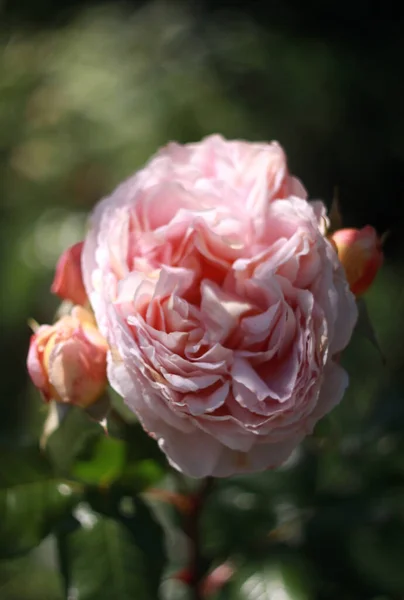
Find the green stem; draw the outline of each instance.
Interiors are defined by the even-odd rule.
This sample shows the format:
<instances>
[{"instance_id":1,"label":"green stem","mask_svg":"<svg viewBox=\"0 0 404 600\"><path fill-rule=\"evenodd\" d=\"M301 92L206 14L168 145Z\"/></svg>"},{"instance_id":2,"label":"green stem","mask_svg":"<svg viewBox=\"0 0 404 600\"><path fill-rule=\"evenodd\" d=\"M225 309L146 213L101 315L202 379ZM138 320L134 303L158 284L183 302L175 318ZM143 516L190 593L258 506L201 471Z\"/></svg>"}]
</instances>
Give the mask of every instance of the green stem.
<instances>
[{"instance_id":1,"label":"green stem","mask_svg":"<svg viewBox=\"0 0 404 600\"><path fill-rule=\"evenodd\" d=\"M190 541L190 548L189 577L190 575L189 585L192 591L193 600L203 600L200 588L200 583L205 571L205 567L203 557L201 550L200 537L200 518L207 498L212 488L214 480L212 477L208 477L204 481L198 492L194 495L194 501L192 509L188 516L185 527L185 531Z\"/></svg>"}]
</instances>

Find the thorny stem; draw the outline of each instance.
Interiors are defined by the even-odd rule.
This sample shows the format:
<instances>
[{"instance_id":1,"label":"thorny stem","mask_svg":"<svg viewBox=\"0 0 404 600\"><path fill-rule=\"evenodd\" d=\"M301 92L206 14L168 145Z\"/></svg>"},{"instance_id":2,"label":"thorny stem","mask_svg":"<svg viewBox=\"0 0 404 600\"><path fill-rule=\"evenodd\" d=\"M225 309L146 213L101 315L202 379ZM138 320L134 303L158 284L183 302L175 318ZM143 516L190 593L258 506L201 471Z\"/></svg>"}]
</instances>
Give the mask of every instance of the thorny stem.
<instances>
[{"instance_id":1,"label":"thorny stem","mask_svg":"<svg viewBox=\"0 0 404 600\"><path fill-rule=\"evenodd\" d=\"M192 591L193 600L203 600L200 587L201 580L204 573L203 557L201 552L200 541L200 517L204 507L207 498L212 488L214 480L212 477L207 477L193 499L194 501L185 525L185 531L190 541L189 581L189 586Z\"/></svg>"}]
</instances>

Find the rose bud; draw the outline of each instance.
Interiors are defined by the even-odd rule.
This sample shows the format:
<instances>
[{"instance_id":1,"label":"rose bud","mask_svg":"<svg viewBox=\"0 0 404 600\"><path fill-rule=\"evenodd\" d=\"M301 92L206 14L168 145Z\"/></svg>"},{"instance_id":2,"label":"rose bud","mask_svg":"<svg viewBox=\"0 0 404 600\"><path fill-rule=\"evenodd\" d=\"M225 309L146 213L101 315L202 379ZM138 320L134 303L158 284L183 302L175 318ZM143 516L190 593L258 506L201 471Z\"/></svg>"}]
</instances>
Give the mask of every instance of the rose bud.
<instances>
[{"instance_id":1,"label":"rose bud","mask_svg":"<svg viewBox=\"0 0 404 600\"><path fill-rule=\"evenodd\" d=\"M54 400L58 402L72 404L85 408L93 404L102 394L106 385L106 363L107 345L97 328L90 312L76 305L72 310L70 315L65 316L52 325L43 325L38 328L31 339L27 362L28 371L34 384L41 392L46 401Z\"/></svg>"},{"instance_id":2,"label":"rose bud","mask_svg":"<svg viewBox=\"0 0 404 600\"><path fill-rule=\"evenodd\" d=\"M371 285L383 261L383 254L381 246L381 241L373 227L367 226L360 230L351 228L338 230L332 234L331 240L337 251L340 260L345 270L347 279L351 290L356 296L362 295Z\"/></svg>"},{"instance_id":3,"label":"rose bud","mask_svg":"<svg viewBox=\"0 0 404 600\"><path fill-rule=\"evenodd\" d=\"M209 598L215 594L231 579L235 572L235 567L229 562L224 562L217 567L206 576L202 582L200 589L201 594L202 598Z\"/></svg>"},{"instance_id":4,"label":"rose bud","mask_svg":"<svg viewBox=\"0 0 404 600\"><path fill-rule=\"evenodd\" d=\"M81 267L81 255L84 242L80 242L68 248L61 256L57 264L55 277L51 287L51 291L63 299L72 301L74 304L85 305L87 301L87 295L83 283Z\"/></svg>"}]
</instances>

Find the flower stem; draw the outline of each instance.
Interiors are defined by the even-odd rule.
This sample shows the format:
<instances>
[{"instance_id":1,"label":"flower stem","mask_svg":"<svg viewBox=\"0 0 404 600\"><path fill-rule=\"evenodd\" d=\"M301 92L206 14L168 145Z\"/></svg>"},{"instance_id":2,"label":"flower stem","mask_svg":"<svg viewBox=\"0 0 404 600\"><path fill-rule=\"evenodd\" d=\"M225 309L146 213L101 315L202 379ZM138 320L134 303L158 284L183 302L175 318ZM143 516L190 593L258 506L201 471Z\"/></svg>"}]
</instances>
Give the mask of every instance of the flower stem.
<instances>
[{"instance_id":1,"label":"flower stem","mask_svg":"<svg viewBox=\"0 0 404 600\"><path fill-rule=\"evenodd\" d=\"M189 585L192 592L192 596L193 600L203 600L200 585L205 569L204 561L201 550L200 541L200 518L207 498L212 488L214 480L212 477L207 477L193 499L193 504L185 525L185 530L190 542L190 559L188 571L189 575Z\"/></svg>"}]
</instances>

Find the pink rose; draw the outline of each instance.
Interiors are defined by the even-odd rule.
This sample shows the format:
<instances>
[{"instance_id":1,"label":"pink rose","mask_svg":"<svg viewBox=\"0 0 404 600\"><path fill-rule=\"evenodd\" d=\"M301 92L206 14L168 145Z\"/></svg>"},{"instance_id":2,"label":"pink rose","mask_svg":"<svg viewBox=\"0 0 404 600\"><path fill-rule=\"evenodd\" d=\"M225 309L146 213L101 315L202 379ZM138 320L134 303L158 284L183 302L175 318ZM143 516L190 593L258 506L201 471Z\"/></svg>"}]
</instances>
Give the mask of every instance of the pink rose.
<instances>
[{"instance_id":1,"label":"pink rose","mask_svg":"<svg viewBox=\"0 0 404 600\"><path fill-rule=\"evenodd\" d=\"M348 344L357 316L355 301L334 248L323 236L326 215L322 202L308 203L303 185L288 173L285 155L278 143L260 144L226 140L216 135L186 146L172 143L157 153L148 164L96 207L84 246L82 264L84 283L100 329L109 342L108 376L111 383L167 455L171 464L191 477L222 476L267 469L282 464L320 418L340 401L348 382L346 373L332 358Z\"/></svg>"},{"instance_id":2,"label":"pink rose","mask_svg":"<svg viewBox=\"0 0 404 600\"><path fill-rule=\"evenodd\" d=\"M34 384L41 392L46 401L54 400L58 402L76 405L85 408L93 404L102 394L107 384L106 365L107 344L100 334L97 328L91 313L79 306L75 306L69 315L64 316L52 325L42 325L35 332L31 339L27 362L28 371Z\"/></svg>"}]
</instances>

